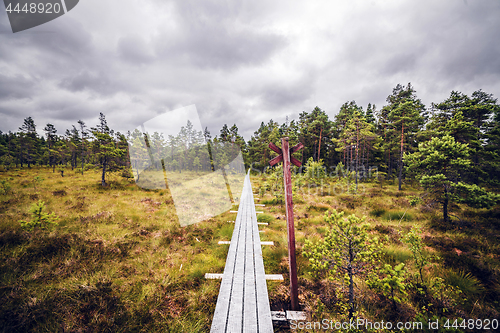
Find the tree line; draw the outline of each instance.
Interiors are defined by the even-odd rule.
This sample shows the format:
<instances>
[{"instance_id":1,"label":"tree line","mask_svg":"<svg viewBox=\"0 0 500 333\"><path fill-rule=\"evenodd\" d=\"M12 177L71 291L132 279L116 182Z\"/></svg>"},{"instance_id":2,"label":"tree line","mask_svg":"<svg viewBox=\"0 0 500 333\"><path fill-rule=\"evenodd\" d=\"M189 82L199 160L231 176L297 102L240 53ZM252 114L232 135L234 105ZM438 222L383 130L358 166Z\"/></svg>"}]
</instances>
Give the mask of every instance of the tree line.
<instances>
[{"instance_id":1,"label":"tree line","mask_svg":"<svg viewBox=\"0 0 500 333\"><path fill-rule=\"evenodd\" d=\"M447 99L426 107L417 96L415 88L409 83L405 86L398 84L386 100L386 105L379 109L370 103L365 109L354 101L345 102L332 120L322 108L316 107L310 112L302 111L297 119L280 124L271 119L267 124L263 122L247 142L240 134L236 125L229 127L225 124L213 139L207 127L203 132L194 130L189 121L176 136L154 133L146 137L138 130L124 134L114 131L108 127L104 114L100 113L99 124L89 129L81 119L61 136L52 124L45 125L43 137L37 134L35 122L31 117L26 118L17 132L0 133L0 164L6 167L15 166L47 165L54 169L59 166L84 169L86 165L99 166L103 170L102 183L105 184L105 174L110 171L132 167L138 170L148 164L169 170L214 170L217 159L220 165L231 160L241 148L245 167L263 170L274 155L268 148L269 141L279 145L281 137L289 136L291 146L301 141L305 146L297 157L304 164L311 158L315 161L323 163L329 173L340 165L345 172L353 172L357 181L367 177L367 172L373 165L388 179L397 179L400 190L404 180L413 180L425 173L422 169L434 167L415 164L415 158L405 157L419 152L419 145L443 143L443 153L453 160L454 156L451 148L467 153L463 157L467 162L447 177L456 184L459 179L464 183L480 186L498 186L500 179L499 151L500 145L500 107L493 95L479 90L469 96L453 90ZM441 165L445 173L451 173L449 166ZM222 145L233 148L216 149ZM450 140L463 146L453 146ZM133 152L129 151L129 145L135 148Z\"/></svg>"}]
</instances>

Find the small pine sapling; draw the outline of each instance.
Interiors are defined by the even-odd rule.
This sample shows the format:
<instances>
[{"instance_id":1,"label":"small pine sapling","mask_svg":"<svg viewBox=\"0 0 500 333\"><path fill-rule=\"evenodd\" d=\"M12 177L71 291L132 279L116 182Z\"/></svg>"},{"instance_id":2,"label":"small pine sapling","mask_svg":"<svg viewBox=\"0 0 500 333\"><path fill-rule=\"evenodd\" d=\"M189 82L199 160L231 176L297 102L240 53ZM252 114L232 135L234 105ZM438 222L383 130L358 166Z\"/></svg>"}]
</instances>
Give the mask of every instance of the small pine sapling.
<instances>
[{"instance_id":1,"label":"small pine sapling","mask_svg":"<svg viewBox=\"0 0 500 333\"><path fill-rule=\"evenodd\" d=\"M349 309L349 319L353 318L355 309L354 294L354 289L355 285L354 278L358 276L366 275L371 268L379 261L380 245L379 241L368 232L369 225L365 223L366 217L360 218L353 215L343 218L344 213L334 210L330 213L326 211L324 220L330 225L324 238L316 243L306 240L305 242L303 255L308 258L313 272L316 276L325 275L332 280L336 279L342 281L348 285Z\"/></svg>"},{"instance_id":2,"label":"small pine sapling","mask_svg":"<svg viewBox=\"0 0 500 333\"><path fill-rule=\"evenodd\" d=\"M0 183L1 186L0 191L1 194L8 194L10 192L11 188L11 187L10 183L6 180L1 180Z\"/></svg>"},{"instance_id":3,"label":"small pine sapling","mask_svg":"<svg viewBox=\"0 0 500 333\"><path fill-rule=\"evenodd\" d=\"M59 223L56 222L58 218L57 218L54 213L49 214L43 211L45 208L45 203L40 200L36 203L33 203L30 208L29 211L32 217L30 221L25 221L23 220L19 221L22 228L28 231L32 231L35 229L43 229L50 230Z\"/></svg>"},{"instance_id":4,"label":"small pine sapling","mask_svg":"<svg viewBox=\"0 0 500 333\"><path fill-rule=\"evenodd\" d=\"M312 157L310 157L305 167L306 167L306 171L304 176L307 181L311 184L315 185L316 186L320 185L323 180L327 177L326 169L324 165L322 160L315 162Z\"/></svg>"},{"instance_id":5,"label":"small pine sapling","mask_svg":"<svg viewBox=\"0 0 500 333\"><path fill-rule=\"evenodd\" d=\"M407 197L407 198L409 202L412 207L416 207L418 205L422 202L422 198L418 196L413 196L411 195Z\"/></svg>"},{"instance_id":6,"label":"small pine sapling","mask_svg":"<svg viewBox=\"0 0 500 333\"><path fill-rule=\"evenodd\" d=\"M33 184L35 192L37 190L36 187L37 184L41 184L44 180L45 179L40 176L35 176L33 179Z\"/></svg>"},{"instance_id":7,"label":"small pine sapling","mask_svg":"<svg viewBox=\"0 0 500 333\"><path fill-rule=\"evenodd\" d=\"M423 268L430 263L428 256L424 254L424 247L423 240L421 234L421 228L415 226L411 228L410 232L403 237L401 241L407 245L412 252L414 261L419 274L420 282L419 282L421 286L424 286Z\"/></svg>"},{"instance_id":8,"label":"small pine sapling","mask_svg":"<svg viewBox=\"0 0 500 333\"><path fill-rule=\"evenodd\" d=\"M270 191L271 195L275 197L277 203L281 205L284 201L284 188L283 173L283 169L282 164L271 169L268 169L270 174L267 178L265 186L266 190Z\"/></svg>"},{"instance_id":9,"label":"small pine sapling","mask_svg":"<svg viewBox=\"0 0 500 333\"><path fill-rule=\"evenodd\" d=\"M390 300L392 300L393 310L397 312L397 303L405 302L408 295L406 291L406 285L405 283L407 271L404 263L401 263L393 267L389 264L384 264L384 267L379 271L383 276L382 278L374 272L371 273L367 281L367 285L371 288L380 292Z\"/></svg>"}]
</instances>

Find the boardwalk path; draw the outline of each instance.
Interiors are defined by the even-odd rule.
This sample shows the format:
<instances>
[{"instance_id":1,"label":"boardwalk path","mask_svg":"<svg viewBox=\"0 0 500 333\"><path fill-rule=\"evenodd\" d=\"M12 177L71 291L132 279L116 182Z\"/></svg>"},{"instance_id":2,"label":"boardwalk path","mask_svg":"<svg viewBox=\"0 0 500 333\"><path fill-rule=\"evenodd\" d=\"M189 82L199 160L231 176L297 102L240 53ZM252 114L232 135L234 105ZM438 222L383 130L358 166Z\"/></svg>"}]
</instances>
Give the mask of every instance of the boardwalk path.
<instances>
[{"instance_id":1,"label":"boardwalk path","mask_svg":"<svg viewBox=\"0 0 500 333\"><path fill-rule=\"evenodd\" d=\"M273 332L273 328L262 255L260 239L252 190L249 175L246 175L234 228L215 311L212 323L211 332L227 332L231 333L242 332Z\"/></svg>"}]
</instances>

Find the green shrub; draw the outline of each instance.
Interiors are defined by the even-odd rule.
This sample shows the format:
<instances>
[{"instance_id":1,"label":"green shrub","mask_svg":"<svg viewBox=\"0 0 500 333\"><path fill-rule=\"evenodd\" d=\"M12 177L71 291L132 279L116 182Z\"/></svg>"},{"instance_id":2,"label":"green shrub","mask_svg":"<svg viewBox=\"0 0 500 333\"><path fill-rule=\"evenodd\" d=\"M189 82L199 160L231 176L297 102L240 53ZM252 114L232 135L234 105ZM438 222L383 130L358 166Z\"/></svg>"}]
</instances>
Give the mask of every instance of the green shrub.
<instances>
[{"instance_id":1,"label":"green shrub","mask_svg":"<svg viewBox=\"0 0 500 333\"><path fill-rule=\"evenodd\" d=\"M382 208L376 208L369 212L370 215L376 217L380 217L386 213L386 210Z\"/></svg>"},{"instance_id":2,"label":"green shrub","mask_svg":"<svg viewBox=\"0 0 500 333\"><path fill-rule=\"evenodd\" d=\"M484 290L484 288L476 277L473 276L470 272L466 273L463 271L458 272L452 271L447 272L444 277L445 282L451 286L457 287L465 294L470 295L474 295L481 294Z\"/></svg>"},{"instance_id":3,"label":"green shrub","mask_svg":"<svg viewBox=\"0 0 500 333\"><path fill-rule=\"evenodd\" d=\"M319 185L322 179L326 178L326 169L324 165L322 160L315 162L312 157L310 158L309 158L305 167L306 167L306 171L304 177L309 183L313 183L314 184Z\"/></svg>"},{"instance_id":4,"label":"green shrub","mask_svg":"<svg viewBox=\"0 0 500 333\"><path fill-rule=\"evenodd\" d=\"M400 221L411 221L413 220L413 216L410 213L406 212L387 212L384 214L384 218L387 220L388 220L395 221L393 220Z\"/></svg>"},{"instance_id":5,"label":"green shrub","mask_svg":"<svg viewBox=\"0 0 500 333\"><path fill-rule=\"evenodd\" d=\"M407 271L404 263L400 263L394 267L386 263L383 268L381 268L380 272L382 276L372 273L367 281L369 287L381 293L393 302L393 310L397 310L397 304L406 301L407 296L405 278L406 280Z\"/></svg>"},{"instance_id":6,"label":"green shrub","mask_svg":"<svg viewBox=\"0 0 500 333\"><path fill-rule=\"evenodd\" d=\"M268 223L274 220L274 219L271 215L265 214L257 214L257 221L260 222L266 222Z\"/></svg>"},{"instance_id":7,"label":"green shrub","mask_svg":"<svg viewBox=\"0 0 500 333\"><path fill-rule=\"evenodd\" d=\"M349 319L353 318L355 310L354 278L366 274L375 264L378 260L381 246L379 240L369 232L369 225L365 223L366 217L359 218L353 214L343 219L344 212L338 212L335 209L330 212L326 212L324 216L324 221L329 224L329 228L326 232L323 238L316 242L306 239L303 249L303 256L309 259L310 266L313 272L313 276L317 278L324 276L331 279L336 279L348 286L349 308Z\"/></svg>"},{"instance_id":8,"label":"green shrub","mask_svg":"<svg viewBox=\"0 0 500 333\"><path fill-rule=\"evenodd\" d=\"M33 179L33 184L35 192L36 190L36 186L37 184L41 184L44 180L44 178L40 176L35 176Z\"/></svg>"},{"instance_id":9,"label":"green shrub","mask_svg":"<svg viewBox=\"0 0 500 333\"><path fill-rule=\"evenodd\" d=\"M413 254L410 250L400 246L389 246L384 249L384 252L386 256L390 262L398 263L405 262L410 259L413 258Z\"/></svg>"},{"instance_id":10,"label":"green shrub","mask_svg":"<svg viewBox=\"0 0 500 333\"><path fill-rule=\"evenodd\" d=\"M45 208L45 203L40 200L36 203L33 203L28 211L31 213L32 217L31 221L23 221L25 220L18 221L21 223L21 227L26 230L31 231L35 229L50 229L59 223L56 222L57 218L54 213L48 214L43 211Z\"/></svg>"},{"instance_id":11,"label":"green shrub","mask_svg":"<svg viewBox=\"0 0 500 333\"><path fill-rule=\"evenodd\" d=\"M10 183L9 183L5 180L1 180L0 183L1 187L0 188L0 194L7 194L11 189Z\"/></svg>"},{"instance_id":12,"label":"green shrub","mask_svg":"<svg viewBox=\"0 0 500 333\"><path fill-rule=\"evenodd\" d=\"M312 203L314 204L307 205L306 210L308 211L315 210L313 211L323 212L328 210L332 208L330 205L323 203Z\"/></svg>"},{"instance_id":13,"label":"green shrub","mask_svg":"<svg viewBox=\"0 0 500 333\"><path fill-rule=\"evenodd\" d=\"M422 235L422 228L415 226L400 240L408 246L413 255L415 266L417 268L420 279L420 283L424 286L423 269L426 265L430 263L430 259L424 252L424 245Z\"/></svg>"},{"instance_id":14,"label":"green shrub","mask_svg":"<svg viewBox=\"0 0 500 333\"><path fill-rule=\"evenodd\" d=\"M259 201L263 204L269 205L273 205L278 203L278 200L275 198L271 199L266 199Z\"/></svg>"},{"instance_id":15,"label":"green shrub","mask_svg":"<svg viewBox=\"0 0 500 333\"><path fill-rule=\"evenodd\" d=\"M422 199L418 196L408 196L407 198L411 206L414 207L418 205L422 202Z\"/></svg>"}]
</instances>

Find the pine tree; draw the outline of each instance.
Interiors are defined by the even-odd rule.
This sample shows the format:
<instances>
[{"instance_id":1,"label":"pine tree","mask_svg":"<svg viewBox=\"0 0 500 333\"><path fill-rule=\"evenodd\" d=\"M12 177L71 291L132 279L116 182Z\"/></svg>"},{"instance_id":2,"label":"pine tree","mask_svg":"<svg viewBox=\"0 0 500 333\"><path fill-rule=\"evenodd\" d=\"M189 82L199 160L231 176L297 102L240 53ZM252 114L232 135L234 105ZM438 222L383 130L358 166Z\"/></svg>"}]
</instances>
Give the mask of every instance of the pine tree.
<instances>
[{"instance_id":1,"label":"pine tree","mask_svg":"<svg viewBox=\"0 0 500 333\"><path fill-rule=\"evenodd\" d=\"M349 170L355 171L356 192L358 188L358 180L360 177L360 170L366 171L369 167L368 163L371 150L375 148L377 143L377 136L374 132L374 126L365 120L367 119L358 111L354 111L350 118L347 121L339 135L339 139L333 139L333 142L338 146L337 150L343 152L344 160L343 165L347 165ZM361 176L364 177L365 173L363 172Z\"/></svg>"},{"instance_id":2,"label":"pine tree","mask_svg":"<svg viewBox=\"0 0 500 333\"><path fill-rule=\"evenodd\" d=\"M252 168L257 168L262 169L267 167L271 154L268 144L272 142L279 146L280 142L279 127L277 123L271 119L266 125L263 121L257 131L255 131L253 135L247 144L247 155ZM294 143L290 143L291 146Z\"/></svg>"},{"instance_id":3,"label":"pine tree","mask_svg":"<svg viewBox=\"0 0 500 333\"><path fill-rule=\"evenodd\" d=\"M81 139L81 143L80 147L81 151L80 157L81 155L81 172L83 176L84 169L84 165L86 156L85 155L87 144L87 140L89 135L87 130L86 129L85 121L79 120L78 123L80 127Z\"/></svg>"},{"instance_id":4,"label":"pine tree","mask_svg":"<svg viewBox=\"0 0 500 333\"><path fill-rule=\"evenodd\" d=\"M471 164L468 144L456 142L454 138L447 133L442 138L434 137L429 142L420 143L417 152L410 154L405 154L404 158L407 169L411 169L417 172L420 183L424 188L434 199L442 204L443 210L443 220L448 223L449 219L448 206L450 202L455 201L462 202L475 207L488 207L494 204L500 200L500 196L488 192L475 185L470 185L461 181L463 172L468 169Z\"/></svg>"},{"instance_id":5,"label":"pine tree","mask_svg":"<svg viewBox=\"0 0 500 333\"><path fill-rule=\"evenodd\" d=\"M57 131L54 125L49 123L44 129L46 133L46 140L48 148L49 160L49 166L53 168L53 172L55 172L55 156L56 152L54 148L55 143L57 139L57 134L56 136Z\"/></svg>"},{"instance_id":6,"label":"pine tree","mask_svg":"<svg viewBox=\"0 0 500 333\"><path fill-rule=\"evenodd\" d=\"M463 121L473 125L463 128L462 132L455 134L456 140L469 144L471 159L473 163L468 174L464 175L465 179L476 184L490 179L489 174L482 169L489 169L483 167L491 161L488 156L491 156L485 149L488 139L488 133L491 129L493 124L492 119L494 115L500 108L496 100L493 96L479 90L472 93L471 97L456 91L452 91L450 95L444 102L433 105L433 115L431 127L444 127L459 111L463 116Z\"/></svg>"},{"instance_id":7,"label":"pine tree","mask_svg":"<svg viewBox=\"0 0 500 333\"><path fill-rule=\"evenodd\" d=\"M389 168L388 172L390 175L392 167L391 151L394 152L392 159L397 159L398 167L398 189L401 190L403 171L403 155L405 151L410 151L417 145L416 134L421 129L425 122L424 112L425 107L417 97L414 89L409 82L406 88L398 84L391 95L387 97L388 105L382 109L385 140L385 147L388 152L388 162Z\"/></svg>"},{"instance_id":8,"label":"pine tree","mask_svg":"<svg viewBox=\"0 0 500 333\"><path fill-rule=\"evenodd\" d=\"M374 103L373 106L370 102L367 107L365 118L368 123L375 125L375 119L376 107Z\"/></svg>"},{"instance_id":9,"label":"pine tree","mask_svg":"<svg viewBox=\"0 0 500 333\"><path fill-rule=\"evenodd\" d=\"M330 147L333 124L329 119L327 114L323 110L316 106L311 113L303 112L299 115L299 122L300 134L299 139L304 145L304 149L303 163L311 156L315 161L319 161Z\"/></svg>"},{"instance_id":10,"label":"pine tree","mask_svg":"<svg viewBox=\"0 0 500 333\"><path fill-rule=\"evenodd\" d=\"M22 132L19 134L21 146L19 152L20 153L21 167L23 162L27 162L29 169L36 158L36 149L37 139L36 126L31 116L24 119L23 125L18 129Z\"/></svg>"},{"instance_id":11,"label":"pine tree","mask_svg":"<svg viewBox=\"0 0 500 333\"><path fill-rule=\"evenodd\" d=\"M114 170L118 163L116 163L116 159L123 157L125 154L125 150L117 145L112 136L113 131L110 130L107 124L104 114L100 112L100 123L97 127L92 129L92 133L94 137L92 144L92 150L102 169L101 184L103 187L107 185L105 179L106 173Z\"/></svg>"}]
</instances>

